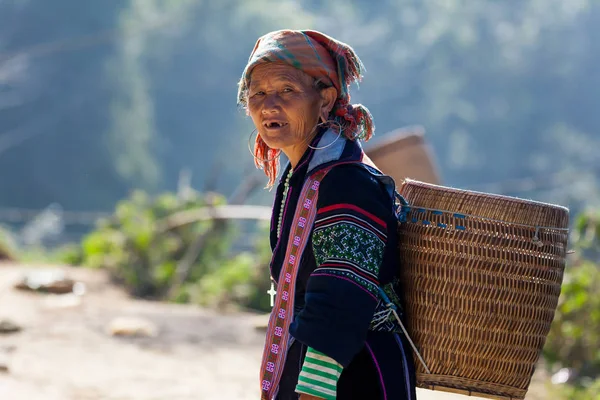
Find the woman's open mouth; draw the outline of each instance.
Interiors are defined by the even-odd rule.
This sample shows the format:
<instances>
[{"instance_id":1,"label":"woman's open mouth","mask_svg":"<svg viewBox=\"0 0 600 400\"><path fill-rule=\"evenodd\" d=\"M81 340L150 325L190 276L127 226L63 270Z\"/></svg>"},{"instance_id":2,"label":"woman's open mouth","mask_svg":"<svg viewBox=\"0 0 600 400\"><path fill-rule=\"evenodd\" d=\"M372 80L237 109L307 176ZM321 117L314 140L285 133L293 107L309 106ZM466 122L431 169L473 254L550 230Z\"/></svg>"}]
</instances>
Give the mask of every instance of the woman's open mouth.
<instances>
[{"instance_id":1,"label":"woman's open mouth","mask_svg":"<svg viewBox=\"0 0 600 400\"><path fill-rule=\"evenodd\" d=\"M289 125L285 122L281 121L267 121L263 123L264 127L270 130L276 130L286 126L287 125Z\"/></svg>"}]
</instances>

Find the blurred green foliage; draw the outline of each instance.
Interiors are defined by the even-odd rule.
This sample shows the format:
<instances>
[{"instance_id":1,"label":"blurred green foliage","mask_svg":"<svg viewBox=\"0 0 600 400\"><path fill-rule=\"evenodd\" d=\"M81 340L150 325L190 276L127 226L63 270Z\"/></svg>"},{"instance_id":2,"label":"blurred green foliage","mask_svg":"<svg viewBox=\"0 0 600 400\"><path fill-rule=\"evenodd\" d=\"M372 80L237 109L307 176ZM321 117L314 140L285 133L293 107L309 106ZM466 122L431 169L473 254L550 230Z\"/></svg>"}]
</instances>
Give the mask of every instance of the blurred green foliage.
<instances>
[{"instance_id":1,"label":"blurred green foliage","mask_svg":"<svg viewBox=\"0 0 600 400\"><path fill-rule=\"evenodd\" d=\"M230 244L231 234L225 221L202 221L159 231L161 222L173 213L212 205L216 206L224 204L224 198L216 195L203 196L196 193L183 200L172 194L163 194L154 198L141 191L136 191L127 199L119 202L112 217L108 219L99 221L97 229L85 236L82 243L83 256L82 260L84 265L94 268L107 268L115 279L129 288L132 294L140 297L163 298L176 279L177 261L184 257L186 250L199 235L206 235L206 245L195 257L183 283L202 275L222 259Z\"/></svg>"},{"instance_id":2,"label":"blurred green foliage","mask_svg":"<svg viewBox=\"0 0 600 400\"><path fill-rule=\"evenodd\" d=\"M558 391L562 397L566 400L600 400L600 379L592 380L588 379L584 379L584 381L574 385L568 385L565 387L561 387Z\"/></svg>"},{"instance_id":3,"label":"blurred green foliage","mask_svg":"<svg viewBox=\"0 0 600 400\"><path fill-rule=\"evenodd\" d=\"M600 212L582 212L574 221L571 243L574 253L569 256L557 312L544 351L544 356L550 368L568 368L574 371L574 378L564 393L566 399L599 399L600 385L600 337Z\"/></svg>"},{"instance_id":4,"label":"blurred green foliage","mask_svg":"<svg viewBox=\"0 0 600 400\"><path fill-rule=\"evenodd\" d=\"M253 246L257 250L234 253L232 248L236 227L232 221L220 219L201 219L182 222L176 218L179 213L224 205L224 197L214 193L201 194L197 192L188 192L184 198L168 193L153 197L142 191L136 191L128 198L119 202L111 217L98 222L96 229L84 237L80 245L68 245L55 252L54 257L68 264L107 269L116 283L123 284L132 295L139 297L180 302L188 302L215 307L227 307L234 306L264 309L265 303L260 297L268 298L262 290L268 280L268 271L264 270L269 260L268 236L262 230L254 232L249 238L256 241Z\"/></svg>"}]
</instances>

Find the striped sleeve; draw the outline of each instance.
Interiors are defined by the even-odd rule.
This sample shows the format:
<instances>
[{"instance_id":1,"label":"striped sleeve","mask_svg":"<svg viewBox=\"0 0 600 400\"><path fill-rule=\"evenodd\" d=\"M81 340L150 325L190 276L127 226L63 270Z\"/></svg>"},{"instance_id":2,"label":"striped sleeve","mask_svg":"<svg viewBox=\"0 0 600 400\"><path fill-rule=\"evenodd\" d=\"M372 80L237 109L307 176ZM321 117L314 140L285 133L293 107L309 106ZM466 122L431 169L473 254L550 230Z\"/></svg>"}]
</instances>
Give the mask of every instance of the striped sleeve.
<instances>
[{"instance_id":1,"label":"striped sleeve","mask_svg":"<svg viewBox=\"0 0 600 400\"><path fill-rule=\"evenodd\" d=\"M303 393L328 400L336 400L336 392L337 382L341 374L343 367L333 359L314 349L309 347L306 354L302 369L300 373L296 390L297 393Z\"/></svg>"}]
</instances>

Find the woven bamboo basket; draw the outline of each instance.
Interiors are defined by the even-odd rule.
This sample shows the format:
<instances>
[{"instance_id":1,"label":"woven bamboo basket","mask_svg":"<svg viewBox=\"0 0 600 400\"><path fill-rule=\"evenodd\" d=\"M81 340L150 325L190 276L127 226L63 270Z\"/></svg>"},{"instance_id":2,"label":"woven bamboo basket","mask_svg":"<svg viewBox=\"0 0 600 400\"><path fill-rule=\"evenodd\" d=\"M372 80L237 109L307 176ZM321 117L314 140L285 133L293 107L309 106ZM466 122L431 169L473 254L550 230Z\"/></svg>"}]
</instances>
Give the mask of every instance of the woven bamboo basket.
<instances>
[{"instance_id":1,"label":"woven bamboo basket","mask_svg":"<svg viewBox=\"0 0 600 400\"><path fill-rule=\"evenodd\" d=\"M568 208L509 197L448 188L406 179L398 191L409 204L402 212L407 221L399 223L401 271L406 298L407 330L426 366L416 357L417 385L423 388L497 399L524 399L555 313L564 273L569 219Z\"/></svg>"},{"instance_id":2,"label":"woven bamboo basket","mask_svg":"<svg viewBox=\"0 0 600 400\"><path fill-rule=\"evenodd\" d=\"M397 182L401 182L408 177L421 181L436 184L440 184L440 179L435 160L435 156L429 144L426 140L423 128L418 126L398 129L385 135L381 138L374 141L369 141L364 148L365 152L374 163L380 171L390 176Z\"/></svg>"}]
</instances>

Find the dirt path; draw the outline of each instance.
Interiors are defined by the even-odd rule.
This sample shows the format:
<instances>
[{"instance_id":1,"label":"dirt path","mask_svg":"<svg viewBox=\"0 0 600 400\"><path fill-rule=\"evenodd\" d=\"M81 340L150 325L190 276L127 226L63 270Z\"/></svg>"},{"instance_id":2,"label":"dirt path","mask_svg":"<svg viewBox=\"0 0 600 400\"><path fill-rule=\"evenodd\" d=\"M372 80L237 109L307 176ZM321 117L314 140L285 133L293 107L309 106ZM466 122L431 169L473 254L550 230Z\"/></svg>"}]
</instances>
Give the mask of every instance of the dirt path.
<instances>
[{"instance_id":1,"label":"dirt path","mask_svg":"<svg viewBox=\"0 0 600 400\"><path fill-rule=\"evenodd\" d=\"M7 318L22 326L22 332L9 335L0 335L0 365L3 357L10 371L0 374L0 399L17 400L258 400L256 371L259 363L263 334L255 329L256 316L249 314L221 315L194 307L150 302L129 299L122 291L110 284L105 273L81 269L63 268L70 276L86 284L86 293L79 298L71 295L44 295L14 290L12 286L28 268L6 264L0 266L0 320ZM118 317L138 317L154 325L159 332L155 337L115 337L107 333L107 327ZM419 390L419 400L439 400L466 399L466 397Z\"/></svg>"}]
</instances>

